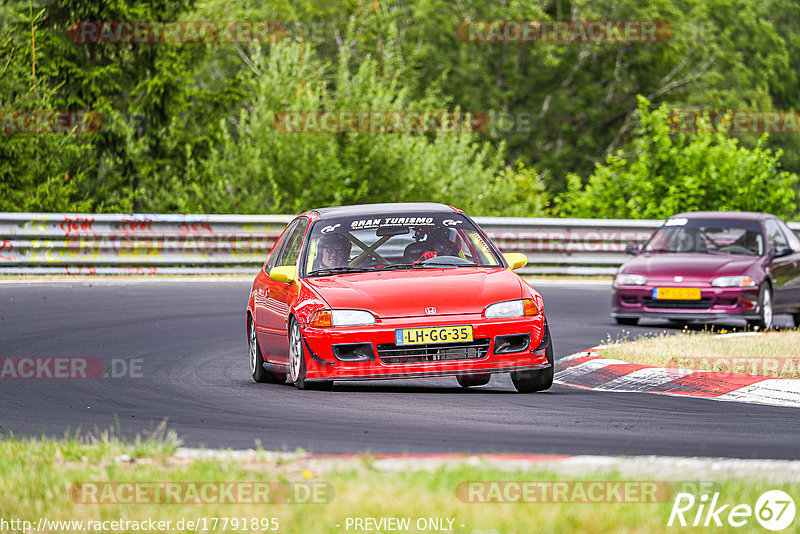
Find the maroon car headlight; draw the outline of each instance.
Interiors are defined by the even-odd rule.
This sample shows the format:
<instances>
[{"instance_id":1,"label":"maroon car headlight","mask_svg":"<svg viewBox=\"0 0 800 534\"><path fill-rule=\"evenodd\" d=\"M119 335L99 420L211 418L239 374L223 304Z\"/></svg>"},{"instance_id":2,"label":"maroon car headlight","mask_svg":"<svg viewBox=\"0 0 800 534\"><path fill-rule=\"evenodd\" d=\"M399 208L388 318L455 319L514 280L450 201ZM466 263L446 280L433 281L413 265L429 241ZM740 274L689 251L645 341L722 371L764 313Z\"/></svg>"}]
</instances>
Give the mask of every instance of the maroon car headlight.
<instances>
[{"instance_id":1,"label":"maroon car headlight","mask_svg":"<svg viewBox=\"0 0 800 534\"><path fill-rule=\"evenodd\" d=\"M529 316L534 316L539 315L540 311L538 307L533 299L524 299L520 300L516 300L496 303L489 306L483 311L486 318L505 318Z\"/></svg>"},{"instance_id":2,"label":"maroon car headlight","mask_svg":"<svg viewBox=\"0 0 800 534\"><path fill-rule=\"evenodd\" d=\"M644 275L625 273L617 273L614 284L617 286L622 285L644 285L647 283L647 279Z\"/></svg>"},{"instance_id":3,"label":"maroon car headlight","mask_svg":"<svg viewBox=\"0 0 800 534\"><path fill-rule=\"evenodd\" d=\"M712 287L753 287L757 284L750 276L744 275L738 276L723 276L714 278L711 282Z\"/></svg>"},{"instance_id":4,"label":"maroon car headlight","mask_svg":"<svg viewBox=\"0 0 800 534\"><path fill-rule=\"evenodd\" d=\"M370 312L363 310L321 310L316 312L313 316L309 324L313 327L331 327L368 325L375 324L376 320L375 316Z\"/></svg>"}]
</instances>

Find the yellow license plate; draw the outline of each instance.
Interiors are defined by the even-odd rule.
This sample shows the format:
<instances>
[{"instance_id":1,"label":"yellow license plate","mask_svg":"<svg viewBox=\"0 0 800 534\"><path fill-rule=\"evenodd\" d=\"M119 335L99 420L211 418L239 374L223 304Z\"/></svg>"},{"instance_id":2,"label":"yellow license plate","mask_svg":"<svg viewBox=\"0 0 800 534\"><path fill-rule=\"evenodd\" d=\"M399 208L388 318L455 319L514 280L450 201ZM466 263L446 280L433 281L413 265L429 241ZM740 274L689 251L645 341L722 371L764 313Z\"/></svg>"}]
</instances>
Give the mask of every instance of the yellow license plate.
<instances>
[{"instance_id":1,"label":"yellow license plate","mask_svg":"<svg viewBox=\"0 0 800 534\"><path fill-rule=\"evenodd\" d=\"M653 299L672 300L701 300L701 292L700 288L685 288L663 287L653 289Z\"/></svg>"},{"instance_id":2,"label":"yellow license plate","mask_svg":"<svg viewBox=\"0 0 800 534\"><path fill-rule=\"evenodd\" d=\"M423 328L396 329L396 344L401 345L462 342L469 342L473 341L473 333L472 326L459 325L461 326L454 326Z\"/></svg>"}]
</instances>

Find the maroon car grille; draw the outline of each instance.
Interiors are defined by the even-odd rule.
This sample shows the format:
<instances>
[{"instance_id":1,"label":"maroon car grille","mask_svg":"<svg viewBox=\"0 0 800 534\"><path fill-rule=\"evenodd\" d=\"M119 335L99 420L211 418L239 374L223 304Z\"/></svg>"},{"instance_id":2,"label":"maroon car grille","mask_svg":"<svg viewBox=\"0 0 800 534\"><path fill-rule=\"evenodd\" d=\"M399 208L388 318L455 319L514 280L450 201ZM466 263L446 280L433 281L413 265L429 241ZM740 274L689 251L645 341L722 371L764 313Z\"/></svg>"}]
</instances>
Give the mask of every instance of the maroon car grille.
<instances>
[{"instance_id":1,"label":"maroon car grille","mask_svg":"<svg viewBox=\"0 0 800 534\"><path fill-rule=\"evenodd\" d=\"M457 360L482 359L488 354L490 339L476 339L472 342L410 345L406 346L393 344L378 344L377 348L379 358L386 364L418 363Z\"/></svg>"},{"instance_id":2,"label":"maroon car grille","mask_svg":"<svg viewBox=\"0 0 800 534\"><path fill-rule=\"evenodd\" d=\"M713 299L711 298L702 298L698 300L675 300L653 299L646 296L643 301L645 307L659 309L707 309L711 307Z\"/></svg>"}]
</instances>

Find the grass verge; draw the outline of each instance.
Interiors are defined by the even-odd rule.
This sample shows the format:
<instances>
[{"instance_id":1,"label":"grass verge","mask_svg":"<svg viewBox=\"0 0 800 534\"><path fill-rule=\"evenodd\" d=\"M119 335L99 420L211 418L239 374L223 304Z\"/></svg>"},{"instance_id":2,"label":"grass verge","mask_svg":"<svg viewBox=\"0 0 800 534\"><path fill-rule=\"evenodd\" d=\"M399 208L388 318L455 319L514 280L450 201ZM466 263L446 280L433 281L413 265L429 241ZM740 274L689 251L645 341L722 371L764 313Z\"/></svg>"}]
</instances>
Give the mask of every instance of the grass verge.
<instances>
[{"instance_id":1,"label":"grass verge","mask_svg":"<svg viewBox=\"0 0 800 534\"><path fill-rule=\"evenodd\" d=\"M0 520L30 521L36 531L40 517L49 520L47 531L188 532L238 532L331 533L352 532L447 532L477 534L545 532L664 532L676 529L667 525L678 491L690 491L698 504L683 514L689 525L694 522L701 495L718 493L719 504L756 506L759 496L769 490L781 490L798 498L800 483L772 483L762 480L720 480L700 485L686 472L687 483L630 480L615 474L566 478L545 470L509 471L463 464L431 471L389 472L376 470L367 456L355 468L307 470L298 468L298 462L260 458L246 460L177 458L171 454L177 443L173 434L164 434L123 442L110 435L87 439L73 436L60 440L7 437L0 442L0 483L5 491L0 503ZM298 502L253 502L255 493L247 492L234 503L214 503L215 491L204 495L202 487L219 487L225 483L249 484L268 483L276 500L293 495ZM408 519L408 528L393 529L366 522L370 518ZM81 489L88 485L101 490L91 494L109 502L103 504L87 503ZM180 494L154 496L152 489L176 482ZM129 522L169 521L169 529L144 529ZM737 532L763 531L753 515ZM658 484L658 492L628 492L628 488L641 488L644 482ZM520 487L521 481L536 489L528 493L506 490ZM56 526L51 521L82 521L81 525ZM189 498L191 486L198 489L199 504ZM137 494L140 504L120 502ZM720 519L727 529L727 511ZM315 498L313 488L325 488ZM689 527L681 531L709 530ZM14 532L7 525L0 530ZM556 488L567 488L557 495ZM122 520L128 524L111 523Z\"/></svg>"},{"instance_id":2,"label":"grass verge","mask_svg":"<svg viewBox=\"0 0 800 534\"><path fill-rule=\"evenodd\" d=\"M601 356L625 361L631 363L663 367L753 374L778 378L800 378L800 330L732 335L717 335L711 332L695 332L683 331L676 334L666 333L646 335L630 341L627 336L609 341L608 346L598 351Z\"/></svg>"}]
</instances>

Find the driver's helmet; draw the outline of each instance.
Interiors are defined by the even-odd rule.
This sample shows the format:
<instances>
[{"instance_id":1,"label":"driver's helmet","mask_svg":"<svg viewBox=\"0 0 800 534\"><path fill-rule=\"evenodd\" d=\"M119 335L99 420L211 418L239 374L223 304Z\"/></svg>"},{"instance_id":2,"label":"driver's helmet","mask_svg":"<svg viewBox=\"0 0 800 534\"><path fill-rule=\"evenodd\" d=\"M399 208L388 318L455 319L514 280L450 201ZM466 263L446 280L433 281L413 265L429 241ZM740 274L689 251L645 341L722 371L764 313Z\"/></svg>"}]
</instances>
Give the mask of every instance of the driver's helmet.
<instances>
[{"instance_id":1,"label":"driver's helmet","mask_svg":"<svg viewBox=\"0 0 800 534\"><path fill-rule=\"evenodd\" d=\"M696 229L690 228L686 228L678 234L678 240L677 247L678 251L685 252L695 250L697 243L698 235Z\"/></svg>"},{"instance_id":2,"label":"driver's helmet","mask_svg":"<svg viewBox=\"0 0 800 534\"><path fill-rule=\"evenodd\" d=\"M437 227L429 231L426 241L430 250L435 250L440 255L447 255L452 256L458 254L458 248L453 242L450 237L451 233L451 229L444 227Z\"/></svg>"}]
</instances>

